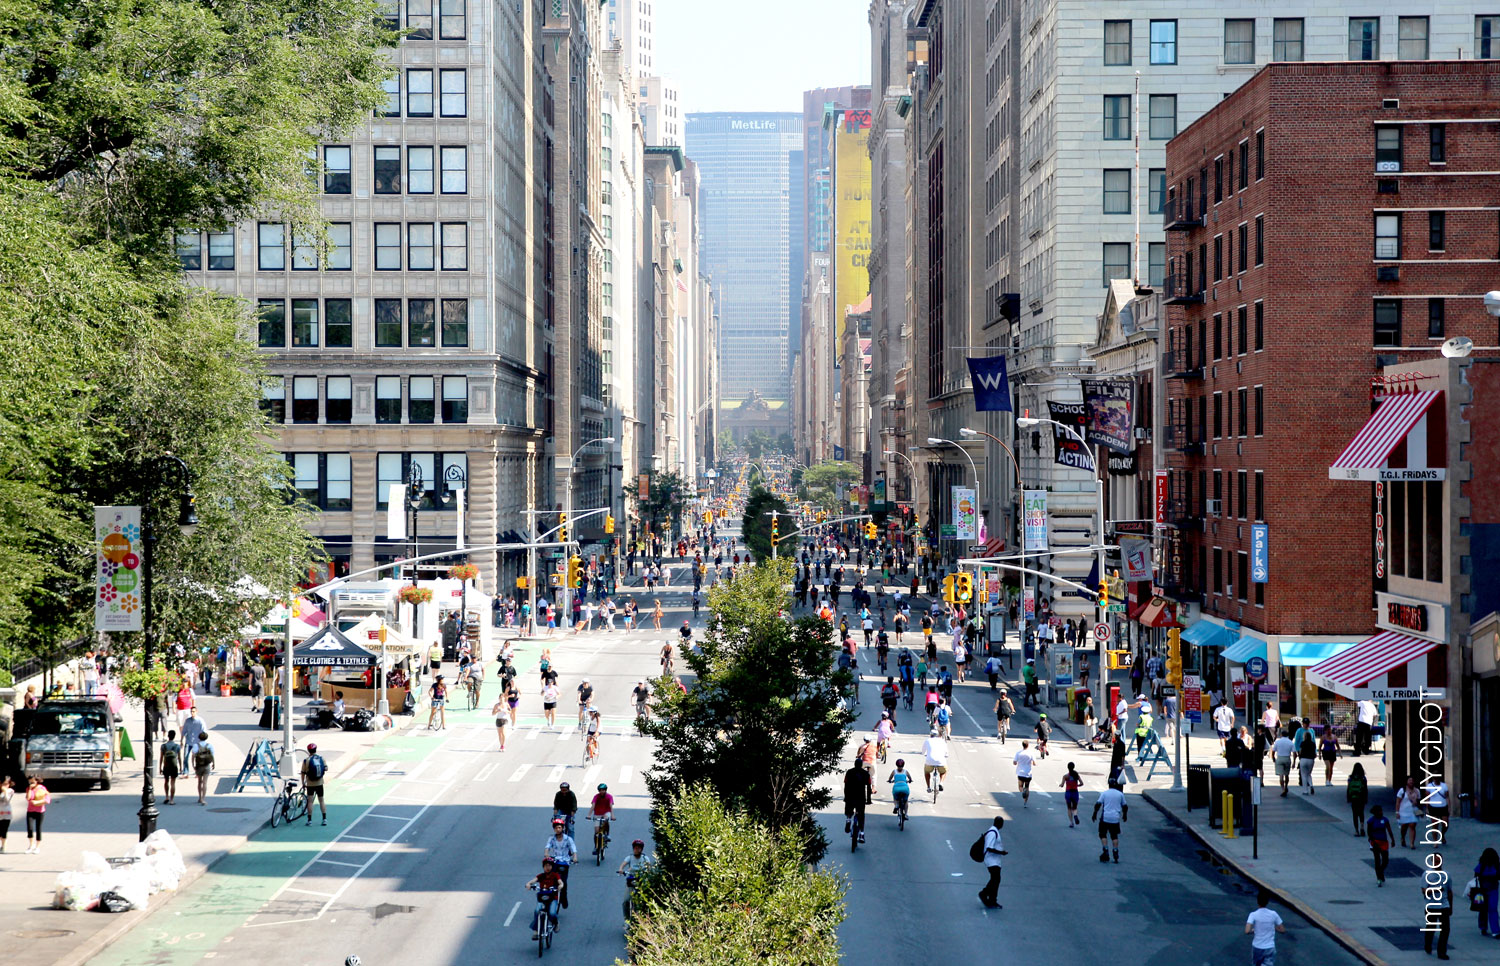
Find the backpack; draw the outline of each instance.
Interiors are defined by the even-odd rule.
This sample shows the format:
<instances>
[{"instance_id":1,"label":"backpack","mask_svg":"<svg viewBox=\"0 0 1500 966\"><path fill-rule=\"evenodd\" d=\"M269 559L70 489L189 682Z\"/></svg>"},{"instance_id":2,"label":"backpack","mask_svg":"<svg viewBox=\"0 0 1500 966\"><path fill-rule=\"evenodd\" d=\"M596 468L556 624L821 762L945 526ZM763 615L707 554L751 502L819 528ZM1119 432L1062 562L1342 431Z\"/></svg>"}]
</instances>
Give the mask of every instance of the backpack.
<instances>
[{"instance_id":1,"label":"backpack","mask_svg":"<svg viewBox=\"0 0 1500 966\"><path fill-rule=\"evenodd\" d=\"M969 850L969 857L976 863L983 863L985 858L986 850L986 838L989 830L986 830L971 846Z\"/></svg>"},{"instance_id":2,"label":"backpack","mask_svg":"<svg viewBox=\"0 0 1500 966\"><path fill-rule=\"evenodd\" d=\"M322 780L326 771L326 765L323 757L319 754L312 754L306 761L306 769L308 777L315 781Z\"/></svg>"},{"instance_id":3,"label":"backpack","mask_svg":"<svg viewBox=\"0 0 1500 966\"><path fill-rule=\"evenodd\" d=\"M897 697L897 689L892 685L888 684L883 686L882 685L881 694L882 698L887 698L893 700Z\"/></svg>"},{"instance_id":4,"label":"backpack","mask_svg":"<svg viewBox=\"0 0 1500 966\"><path fill-rule=\"evenodd\" d=\"M195 768L207 768L211 766L213 762L213 754L211 750L205 747L201 747L194 753L194 762Z\"/></svg>"},{"instance_id":5,"label":"backpack","mask_svg":"<svg viewBox=\"0 0 1500 966\"><path fill-rule=\"evenodd\" d=\"M162 752L162 758L163 766L171 765L171 767L180 769L180 754L179 749L175 747L171 748L163 747Z\"/></svg>"}]
</instances>

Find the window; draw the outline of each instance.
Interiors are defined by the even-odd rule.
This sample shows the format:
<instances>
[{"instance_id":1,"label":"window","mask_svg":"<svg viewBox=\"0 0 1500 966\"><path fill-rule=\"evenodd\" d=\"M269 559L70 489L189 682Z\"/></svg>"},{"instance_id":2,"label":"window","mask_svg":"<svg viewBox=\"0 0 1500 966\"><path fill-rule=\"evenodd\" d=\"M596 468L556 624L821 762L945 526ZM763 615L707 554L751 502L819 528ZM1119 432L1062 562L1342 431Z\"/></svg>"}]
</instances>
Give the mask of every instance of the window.
<instances>
[{"instance_id":1,"label":"window","mask_svg":"<svg viewBox=\"0 0 1500 966\"><path fill-rule=\"evenodd\" d=\"M467 192L467 148L462 146L445 146L440 149L441 163L441 189L443 194L461 194Z\"/></svg>"},{"instance_id":2,"label":"window","mask_svg":"<svg viewBox=\"0 0 1500 966\"><path fill-rule=\"evenodd\" d=\"M444 223L441 228L441 255L443 271L467 271L467 223Z\"/></svg>"},{"instance_id":3,"label":"window","mask_svg":"<svg viewBox=\"0 0 1500 966\"><path fill-rule=\"evenodd\" d=\"M442 346L447 347L465 347L469 344L468 331L468 302L464 299L443 299L442 304Z\"/></svg>"},{"instance_id":4,"label":"window","mask_svg":"<svg viewBox=\"0 0 1500 966\"><path fill-rule=\"evenodd\" d=\"M284 225L261 223L258 226L258 269L262 271L280 271L285 269L285 240Z\"/></svg>"},{"instance_id":5,"label":"window","mask_svg":"<svg viewBox=\"0 0 1500 966\"><path fill-rule=\"evenodd\" d=\"M468 414L468 399L467 378L460 376L444 376L443 380L442 421L446 423L466 423Z\"/></svg>"},{"instance_id":6,"label":"window","mask_svg":"<svg viewBox=\"0 0 1500 966\"><path fill-rule=\"evenodd\" d=\"M407 39L416 40L432 40L432 6L433 0L407 0L407 26L408 30Z\"/></svg>"},{"instance_id":7,"label":"window","mask_svg":"<svg viewBox=\"0 0 1500 966\"><path fill-rule=\"evenodd\" d=\"M400 102L400 79L398 74L381 80L381 87L385 95L385 99L381 107L377 109L376 116L383 117L399 117L401 113Z\"/></svg>"},{"instance_id":8,"label":"window","mask_svg":"<svg viewBox=\"0 0 1500 966\"><path fill-rule=\"evenodd\" d=\"M431 69L407 69L407 116L412 117L433 117L433 73Z\"/></svg>"},{"instance_id":9,"label":"window","mask_svg":"<svg viewBox=\"0 0 1500 966\"><path fill-rule=\"evenodd\" d=\"M302 498L316 507L320 502L319 454L313 453L287 454L293 470L293 486Z\"/></svg>"},{"instance_id":10,"label":"window","mask_svg":"<svg viewBox=\"0 0 1500 966\"><path fill-rule=\"evenodd\" d=\"M463 117L466 113L466 71L462 69L445 69L440 72L441 90L440 109L442 117Z\"/></svg>"},{"instance_id":11,"label":"window","mask_svg":"<svg viewBox=\"0 0 1500 966\"><path fill-rule=\"evenodd\" d=\"M1445 211L1433 211L1428 213L1429 227L1429 238L1428 245L1429 251L1445 251Z\"/></svg>"},{"instance_id":12,"label":"window","mask_svg":"<svg viewBox=\"0 0 1500 966\"><path fill-rule=\"evenodd\" d=\"M1415 16L1411 17L1400 17L1398 21L1398 43L1397 60L1424 60L1428 58L1429 19L1425 16Z\"/></svg>"},{"instance_id":13,"label":"window","mask_svg":"<svg viewBox=\"0 0 1500 966\"><path fill-rule=\"evenodd\" d=\"M176 252L181 268L185 271L199 271L202 267L202 244L201 235L197 232L184 232L175 234L175 244Z\"/></svg>"},{"instance_id":14,"label":"window","mask_svg":"<svg viewBox=\"0 0 1500 966\"><path fill-rule=\"evenodd\" d=\"M408 178L407 193L426 194L433 194L433 147L408 147L407 152Z\"/></svg>"},{"instance_id":15,"label":"window","mask_svg":"<svg viewBox=\"0 0 1500 966\"><path fill-rule=\"evenodd\" d=\"M1255 244L1254 265L1259 266L1264 265L1264 216L1257 216L1255 223Z\"/></svg>"},{"instance_id":16,"label":"window","mask_svg":"<svg viewBox=\"0 0 1500 966\"><path fill-rule=\"evenodd\" d=\"M1277 61L1300 61L1304 59L1303 52L1304 21L1300 18L1276 18L1273 24L1273 49L1272 60Z\"/></svg>"},{"instance_id":17,"label":"window","mask_svg":"<svg viewBox=\"0 0 1500 966\"><path fill-rule=\"evenodd\" d=\"M1131 279L1130 260L1130 245L1126 243L1103 243L1103 286L1107 288L1111 279Z\"/></svg>"},{"instance_id":18,"label":"window","mask_svg":"<svg viewBox=\"0 0 1500 966\"><path fill-rule=\"evenodd\" d=\"M375 146L374 151L374 194L399 194L401 190L401 150L399 146Z\"/></svg>"},{"instance_id":19,"label":"window","mask_svg":"<svg viewBox=\"0 0 1500 966\"><path fill-rule=\"evenodd\" d=\"M612 167L612 149L608 146L601 147L601 169L607 172Z\"/></svg>"},{"instance_id":20,"label":"window","mask_svg":"<svg viewBox=\"0 0 1500 966\"><path fill-rule=\"evenodd\" d=\"M1222 202L1223 194L1223 157L1214 159L1214 198L1215 204Z\"/></svg>"},{"instance_id":21,"label":"window","mask_svg":"<svg viewBox=\"0 0 1500 966\"><path fill-rule=\"evenodd\" d=\"M1400 214L1376 214L1375 219L1375 243L1374 258L1379 259L1399 259L1401 254L1400 249Z\"/></svg>"},{"instance_id":22,"label":"window","mask_svg":"<svg viewBox=\"0 0 1500 966\"><path fill-rule=\"evenodd\" d=\"M208 233L208 266L209 270L233 271L235 267L235 234L232 232Z\"/></svg>"},{"instance_id":23,"label":"window","mask_svg":"<svg viewBox=\"0 0 1500 966\"><path fill-rule=\"evenodd\" d=\"M1104 169L1103 174L1103 214L1129 214L1131 210L1130 169Z\"/></svg>"},{"instance_id":24,"label":"window","mask_svg":"<svg viewBox=\"0 0 1500 966\"><path fill-rule=\"evenodd\" d=\"M402 400L401 381L400 376L378 376L376 380L375 395L375 422L383 424L396 424L401 422L401 404Z\"/></svg>"},{"instance_id":25,"label":"window","mask_svg":"<svg viewBox=\"0 0 1500 966\"><path fill-rule=\"evenodd\" d=\"M434 347L435 306L433 299L408 299L407 311L408 347Z\"/></svg>"},{"instance_id":26,"label":"window","mask_svg":"<svg viewBox=\"0 0 1500 966\"><path fill-rule=\"evenodd\" d=\"M1215 282L1220 281L1223 277L1223 236L1215 236L1213 242L1213 260L1214 272L1213 277Z\"/></svg>"},{"instance_id":27,"label":"window","mask_svg":"<svg viewBox=\"0 0 1500 966\"><path fill-rule=\"evenodd\" d=\"M322 509L335 511L352 509L352 463L350 453L328 453L323 455L324 467Z\"/></svg>"},{"instance_id":28,"label":"window","mask_svg":"<svg viewBox=\"0 0 1500 966\"><path fill-rule=\"evenodd\" d=\"M1243 355L1248 352L1248 325L1249 311L1248 306L1240 305L1236 311L1236 321L1237 335L1236 340L1239 347L1239 354Z\"/></svg>"},{"instance_id":29,"label":"window","mask_svg":"<svg viewBox=\"0 0 1500 966\"><path fill-rule=\"evenodd\" d=\"M1128 20L1104 21L1104 66L1129 66L1132 62L1132 22Z\"/></svg>"},{"instance_id":30,"label":"window","mask_svg":"<svg viewBox=\"0 0 1500 966\"><path fill-rule=\"evenodd\" d=\"M604 214L601 218L601 230L603 235L606 240L612 240L613 234L612 215Z\"/></svg>"},{"instance_id":31,"label":"window","mask_svg":"<svg viewBox=\"0 0 1500 966\"><path fill-rule=\"evenodd\" d=\"M317 241L315 237L309 230L294 228L292 232L292 270L297 271L316 271L318 267L318 258Z\"/></svg>"},{"instance_id":32,"label":"window","mask_svg":"<svg viewBox=\"0 0 1500 966\"><path fill-rule=\"evenodd\" d=\"M1239 249L1239 272L1244 273L1248 267L1248 232L1249 228L1248 224L1241 223L1237 229Z\"/></svg>"},{"instance_id":33,"label":"window","mask_svg":"<svg viewBox=\"0 0 1500 966\"><path fill-rule=\"evenodd\" d=\"M291 309L292 347L316 347L319 343L318 301L314 299L293 299Z\"/></svg>"},{"instance_id":34,"label":"window","mask_svg":"<svg viewBox=\"0 0 1500 966\"><path fill-rule=\"evenodd\" d=\"M603 308L613 308L613 283L605 282L601 284L601 297Z\"/></svg>"},{"instance_id":35,"label":"window","mask_svg":"<svg viewBox=\"0 0 1500 966\"><path fill-rule=\"evenodd\" d=\"M407 228L407 266L409 271L430 271L434 269L435 261L435 227L429 223L408 223Z\"/></svg>"},{"instance_id":36,"label":"window","mask_svg":"<svg viewBox=\"0 0 1500 966\"><path fill-rule=\"evenodd\" d=\"M374 225L375 257L374 268L378 271L399 271L402 267L401 244L401 225L397 223L378 223Z\"/></svg>"},{"instance_id":37,"label":"window","mask_svg":"<svg viewBox=\"0 0 1500 966\"><path fill-rule=\"evenodd\" d=\"M1265 132L1262 130L1256 132L1255 138L1256 164L1256 172L1255 177L1257 181L1262 180L1265 176L1265 167L1266 149Z\"/></svg>"},{"instance_id":38,"label":"window","mask_svg":"<svg viewBox=\"0 0 1500 966\"><path fill-rule=\"evenodd\" d=\"M324 151L324 165L323 169L324 193L331 194L349 194L351 190L351 149L347 146L325 146Z\"/></svg>"},{"instance_id":39,"label":"window","mask_svg":"<svg viewBox=\"0 0 1500 966\"><path fill-rule=\"evenodd\" d=\"M297 423L318 423L318 379L314 376L300 376L293 379L292 422Z\"/></svg>"},{"instance_id":40,"label":"window","mask_svg":"<svg viewBox=\"0 0 1500 966\"><path fill-rule=\"evenodd\" d=\"M284 376L265 376L262 385L262 398L259 409L266 415L268 421L274 424L281 424L285 422L286 408L286 388Z\"/></svg>"},{"instance_id":41,"label":"window","mask_svg":"<svg viewBox=\"0 0 1500 966\"><path fill-rule=\"evenodd\" d=\"M388 498L392 487L402 485L405 477L402 453L377 453L377 509L384 510L389 508Z\"/></svg>"},{"instance_id":42,"label":"window","mask_svg":"<svg viewBox=\"0 0 1500 966\"><path fill-rule=\"evenodd\" d=\"M1153 20L1150 24L1150 64L1155 65L1173 65L1177 63L1177 20Z\"/></svg>"},{"instance_id":43,"label":"window","mask_svg":"<svg viewBox=\"0 0 1500 966\"><path fill-rule=\"evenodd\" d=\"M409 378L408 393L408 423L433 423L435 415L434 402L434 376L413 376ZM430 478L424 475L424 479Z\"/></svg>"},{"instance_id":44,"label":"window","mask_svg":"<svg viewBox=\"0 0 1500 966\"><path fill-rule=\"evenodd\" d=\"M1254 391L1254 405L1255 409L1254 422L1254 435L1259 437L1264 435L1264 386L1255 386ZM1259 496L1256 503L1259 504Z\"/></svg>"},{"instance_id":45,"label":"window","mask_svg":"<svg viewBox=\"0 0 1500 966\"><path fill-rule=\"evenodd\" d=\"M1159 288L1164 284L1166 255L1166 244L1162 242L1150 242L1148 246L1148 284L1154 288Z\"/></svg>"},{"instance_id":46,"label":"window","mask_svg":"<svg viewBox=\"0 0 1500 966\"><path fill-rule=\"evenodd\" d=\"M1389 126L1377 126L1375 130L1375 159L1377 172L1399 172L1402 168L1402 127Z\"/></svg>"},{"instance_id":47,"label":"window","mask_svg":"<svg viewBox=\"0 0 1500 966\"><path fill-rule=\"evenodd\" d=\"M1248 189L1249 179L1250 149L1250 144L1248 139L1239 143L1240 170L1238 186L1240 190Z\"/></svg>"},{"instance_id":48,"label":"window","mask_svg":"<svg viewBox=\"0 0 1500 966\"><path fill-rule=\"evenodd\" d=\"M1380 59L1379 44L1379 17L1350 17L1348 24L1348 61L1371 61Z\"/></svg>"},{"instance_id":49,"label":"window","mask_svg":"<svg viewBox=\"0 0 1500 966\"><path fill-rule=\"evenodd\" d=\"M1155 140L1168 140L1177 134L1177 95L1149 95L1149 138Z\"/></svg>"},{"instance_id":50,"label":"window","mask_svg":"<svg viewBox=\"0 0 1500 966\"><path fill-rule=\"evenodd\" d=\"M1429 128L1429 159L1431 163L1446 163L1446 127L1442 124L1431 124Z\"/></svg>"},{"instance_id":51,"label":"window","mask_svg":"<svg viewBox=\"0 0 1500 966\"><path fill-rule=\"evenodd\" d=\"M260 299L257 305L258 327L258 346L263 347L282 347L286 346L285 317L285 302L279 299Z\"/></svg>"},{"instance_id":52,"label":"window","mask_svg":"<svg viewBox=\"0 0 1500 966\"><path fill-rule=\"evenodd\" d=\"M325 385L325 422L345 424L351 422L352 414L352 378L348 376L328 376Z\"/></svg>"},{"instance_id":53,"label":"window","mask_svg":"<svg viewBox=\"0 0 1500 966\"><path fill-rule=\"evenodd\" d=\"M1393 299L1374 300L1374 345L1378 347L1397 346L1401 345L1401 301Z\"/></svg>"},{"instance_id":54,"label":"window","mask_svg":"<svg viewBox=\"0 0 1500 966\"><path fill-rule=\"evenodd\" d=\"M1165 169L1148 169L1148 214L1162 214L1164 206L1164 199L1166 195L1166 174Z\"/></svg>"},{"instance_id":55,"label":"window","mask_svg":"<svg viewBox=\"0 0 1500 966\"><path fill-rule=\"evenodd\" d=\"M1432 339L1443 339L1445 335L1445 303L1443 298L1428 298L1428 337Z\"/></svg>"},{"instance_id":56,"label":"window","mask_svg":"<svg viewBox=\"0 0 1500 966\"><path fill-rule=\"evenodd\" d=\"M402 318L401 301L397 299L376 299L374 303L375 327L375 347L402 347Z\"/></svg>"},{"instance_id":57,"label":"window","mask_svg":"<svg viewBox=\"0 0 1500 966\"><path fill-rule=\"evenodd\" d=\"M328 232L329 244L327 268L331 271L346 271L352 269L352 248L351 225L347 223L334 223L329 225Z\"/></svg>"},{"instance_id":58,"label":"window","mask_svg":"<svg viewBox=\"0 0 1500 966\"><path fill-rule=\"evenodd\" d=\"M1226 19L1224 23L1224 63L1229 64L1253 64L1255 60L1255 19Z\"/></svg>"},{"instance_id":59,"label":"window","mask_svg":"<svg viewBox=\"0 0 1500 966\"><path fill-rule=\"evenodd\" d=\"M352 301L348 299L326 299L324 303L324 345L331 348L352 348Z\"/></svg>"},{"instance_id":60,"label":"window","mask_svg":"<svg viewBox=\"0 0 1500 966\"><path fill-rule=\"evenodd\" d=\"M1253 519L1259 522L1263 522L1265 518L1264 513L1264 498L1265 476L1264 471L1256 470L1254 476L1254 515Z\"/></svg>"},{"instance_id":61,"label":"window","mask_svg":"<svg viewBox=\"0 0 1500 966\"><path fill-rule=\"evenodd\" d=\"M1248 510L1249 482L1248 471L1242 469L1237 471L1236 515L1240 519L1246 519Z\"/></svg>"},{"instance_id":62,"label":"window","mask_svg":"<svg viewBox=\"0 0 1500 966\"><path fill-rule=\"evenodd\" d=\"M1103 136L1105 140L1131 140L1129 120L1131 95L1105 95L1103 99Z\"/></svg>"},{"instance_id":63,"label":"window","mask_svg":"<svg viewBox=\"0 0 1500 966\"><path fill-rule=\"evenodd\" d=\"M440 26L439 35L441 39L464 39L466 34L465 13L465 0L441 0L439 8L440 16Z\"/></svg>"},{"instance_id":64,"label":"window","mask_svg":"<svg viewBox=\"0 0 1500 966\"><path fill-rule=\"evenodd\" d=\"M1237 435L1242 438L1248 436L1248 417L1247 410L1248 390L1242 387L1237 390L1237 403L1238 407L1237 420ZM1241 487L1241 498L1243 501L1243 481ZM1243 517L1243 505L1241 515Z\"/></svg>"},{"instance_id":65,"label":"window","mask_svg":"<svg viewBox=\"0 0 1500 966\"><path fill-rule=\"evenodd\" d=\"M1493 59L1500 58L1500 15L1483 15L1475 17L1475 33L1474 56L1479 59Z\"/></svg>"},{"instance_id":66,"label":"window","mask_svg":"<svg viewBox=\"0 0 1500 966\"><path fill-rule=\"evenodd\" d=\"M384 29L392 31L400 31L400 0L378 0L377 7L377 24Z\"/></svg>"},{"instance_id":67,"label":"window","mask_svg":"<svg viewBox=\"0 0 1500 966\"><path fill-rule=\"evenodd\" d=\"M602 136L607 138L612 137L612 115L606 112L601 115L601 132Z\"/></svg>"},{"instance_id":68,"label":"window","mask_svg":"<svg viewBox=\"0 0 1500 966\"><path fill-rule=\"evenodd\" d=\"M1248 567L1248 553L1240 550L1237 554L1237 575L1236 584L1233 593L1236 598L1242 602L1246 600L1247 586L1249 582Z\"/></svg>"},{"instance_id":69,"label":"window","mask_svg":"<svg viewBox=\"0 0 1500 966\"><path fill-rule=\"evenodd\" d=\"M1223 357L1223 319L1221 314L1214 314L1213 319L1213 358L1217 361Z\"/></svg>"},{"instance_id":70,"label":"window","mask_svg":"<svg viewBox=\"0 0 1500 966\"><path fill-rule=\"evenodd\" d=\"M1255 350L1260 351L1264 349L1264 302L1256 302L1254 306L1255 336Z\"/></svg>"}]
</instances>

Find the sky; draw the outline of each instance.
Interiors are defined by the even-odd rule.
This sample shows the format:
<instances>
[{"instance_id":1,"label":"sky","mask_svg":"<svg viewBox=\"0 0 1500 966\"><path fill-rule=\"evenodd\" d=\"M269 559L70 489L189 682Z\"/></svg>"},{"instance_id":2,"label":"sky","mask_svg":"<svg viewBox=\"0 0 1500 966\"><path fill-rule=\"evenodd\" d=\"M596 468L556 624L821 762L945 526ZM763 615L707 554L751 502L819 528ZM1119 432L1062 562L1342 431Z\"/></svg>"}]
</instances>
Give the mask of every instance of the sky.
<instances>
[{"instance_id":1,"label":"sky","mask_svg":"<svg viewBox=\"0 0 1500 966\"><path fill-rule=\"evenodd\" d=\"M707 111L802 111L802 91L820 87L870 83L869 0L652 0L655 28L655 71L678 84L685 113Z\"/></svg>"}]
</instances>

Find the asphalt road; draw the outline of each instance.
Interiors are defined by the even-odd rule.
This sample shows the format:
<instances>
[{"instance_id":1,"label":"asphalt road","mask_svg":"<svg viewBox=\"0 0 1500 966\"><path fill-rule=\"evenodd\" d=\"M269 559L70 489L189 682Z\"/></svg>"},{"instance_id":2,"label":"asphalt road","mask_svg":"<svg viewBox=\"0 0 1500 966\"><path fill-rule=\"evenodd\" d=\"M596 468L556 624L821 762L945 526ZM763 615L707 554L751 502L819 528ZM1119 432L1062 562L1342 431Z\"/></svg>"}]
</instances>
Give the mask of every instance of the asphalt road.
<instances>
[{"instance_id":1,"label":"asphalt road","mask_svg":"<svg viewBox=\"0 0 1500 966\"><path fill-rule=\"evenodd\" d=\"M610 963L625 953L620 905L624 882L613 873L635 836L650 839L643 771L651 764L651 741L629 734L630 692L636 681L656 669L659 645L681 621L669 614L662 631L560 636L552 651L564 696L555 729L542 727L535 672L539 644L521 648L522 721L501 753L486 709L451 714L447 731L396 733L329 789L334 806L329 826L267 828L92 962L98 966L183 966L188 963L339 965L352 952L366 964L518 963L537 957L528 929L533 900L523 884L538 868L557 782L568 779L583 800L602 779L616 796L617 826L603 867L590 862L587 823L577 831L584 860L570 878L572 900L550 955L581 963ZM936 807L916 794L906 831L898 832L882 770L865 846L851 856L837 801L825 824L833 847L824 866L848 876L848 917L842 932L846 960L890 964L944 959L964 962L1218 964L1250 957L1242 924L1255 899L1245 882L1200 857L1190 839L1133 796L1119 864L1100 864L1091 825L1069 830L1057 784L1070 757L1085 775L1084 819L1103 780L1106 757L1054 743L1054 755L1038 765L1030 807L1022 809L1010 761L1019 740L1002 745L993 737L988 687L959 686L950 778ZM1005 816L1006 866L998 910L982 910L975 894L986 876L966 852L997 812ZM1335 964L1355 962L1322 933L1283 910L1289 929L1277 962ZM572 691L587 674L606 722L599 763L584 767ZM919 766L922 735L907 724L893 751ZM874 683L865 684L862 729L879 716ZM680 585L663 600L686 603Z\"/></svg>"}]
</instances>

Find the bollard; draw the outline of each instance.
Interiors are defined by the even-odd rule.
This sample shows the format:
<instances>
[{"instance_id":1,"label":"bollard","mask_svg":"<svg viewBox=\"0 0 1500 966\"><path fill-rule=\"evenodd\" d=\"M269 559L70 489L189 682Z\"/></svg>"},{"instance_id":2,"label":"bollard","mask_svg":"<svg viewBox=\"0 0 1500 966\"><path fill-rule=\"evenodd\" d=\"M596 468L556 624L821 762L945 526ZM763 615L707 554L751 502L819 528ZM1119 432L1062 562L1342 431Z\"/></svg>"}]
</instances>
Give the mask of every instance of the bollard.
<instances>
[{"instance_id":1,"label":"bollard","mask_svg":"<svg viewBox=\"0 0 1500 966\"><path fill-rule=\"evenodd\" d=\"M1223 791L1221 801L1221 833L1223 837L1232 839L1237 837L1236 827L1237 823L1236 814L1234 810L1234 796L1231 792Z\"/></svg>"}]
</instances>

